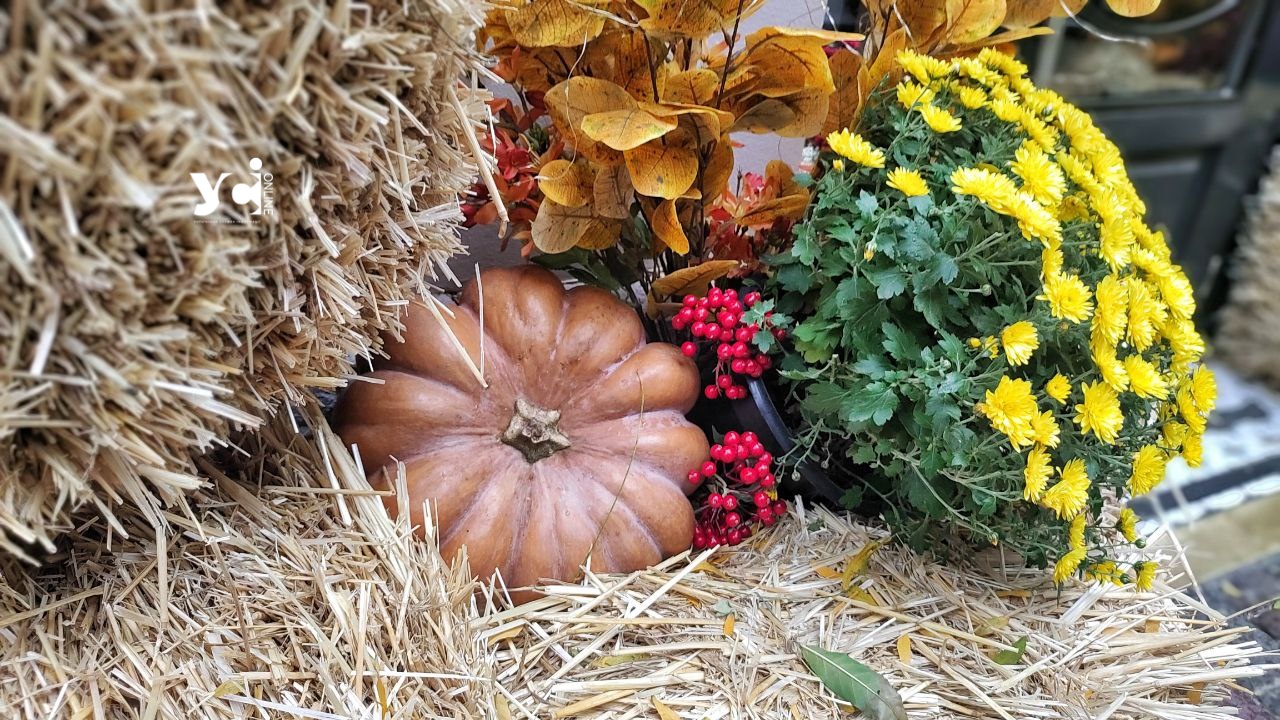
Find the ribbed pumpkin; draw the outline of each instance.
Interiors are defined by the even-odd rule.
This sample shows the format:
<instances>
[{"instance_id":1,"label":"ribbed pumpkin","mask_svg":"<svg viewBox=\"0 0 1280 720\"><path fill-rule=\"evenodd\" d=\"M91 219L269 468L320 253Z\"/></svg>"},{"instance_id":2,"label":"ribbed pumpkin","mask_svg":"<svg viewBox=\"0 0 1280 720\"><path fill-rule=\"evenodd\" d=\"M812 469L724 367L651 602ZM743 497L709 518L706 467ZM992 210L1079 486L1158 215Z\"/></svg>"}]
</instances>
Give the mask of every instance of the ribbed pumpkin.
<instances>
[{"instance_id":1,"label":"ribbed pumpkin","mask_svg":"<svg viewBox=\"0 0 1280 720\"><path fill-rule=\"evenodd\" d=\"M373 485L386 488L397 458L405 464L411 521L421 525L424 501L431 503L442 549L448 557L465 545L472 571L484 579L498 569L509 587L527 586L543 578L574 579L589 552L595 572L628 571L645 567L690 546L693 524L688 473L708 456L706 435L683 417L697 399L701 383L695 365L670 344L648 343L636 311L606 292L589 286L566 290L553 274L536 266L490 270L464 288L458 305L438 316L418 302L407 310L403 340L386 342L389 357L376 363L371 382L355 382L345 393L336 412L338 434L348 443L356 443ZM481 306L484 326L484 388L444 328L445 323L477 367L481 365Z\"/></svg>"}]
</instances>

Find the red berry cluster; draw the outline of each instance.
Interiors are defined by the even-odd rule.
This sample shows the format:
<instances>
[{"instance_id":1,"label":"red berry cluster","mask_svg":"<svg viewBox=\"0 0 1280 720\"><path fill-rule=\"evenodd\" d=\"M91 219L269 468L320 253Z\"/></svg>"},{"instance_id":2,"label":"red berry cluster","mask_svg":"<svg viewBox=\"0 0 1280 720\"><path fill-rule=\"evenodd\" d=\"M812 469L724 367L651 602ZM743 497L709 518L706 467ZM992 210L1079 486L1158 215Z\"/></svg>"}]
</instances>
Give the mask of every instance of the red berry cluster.
<instances>
[{"instance_id":1,"label":"red berry cluster","mask_svg":"<svg viewBox=\"0 0 1280 720\"><path fill-rule=\"evenodd\" d=\"M752 343L756 334L762 331L760 325L743 323L743 313L762 299L760 293L751 290L740 298L737 290L712 287L705 296L688 295L684 297L681 309L671 318L671 326L677 331L688 331L695 340L683 342L681 349L686 356L694 359L700 352L699 340L715 345L716 365L714 375L715 381L704 388L704 394L709 400L723 396L729 399L746 398L747 388L735 378L757 378L772 366L772 360L765 354L756 350ZM779 339L785 334L783 329L778 327L765 327ZM764 314L766 323L772 312Z\"/></svg>"},{"instance_id":2,"label":"red berry cluster","mask_svg":"<svg viewBox=\"0 0 1280 720\"><path fill-rule=\"evenodd\" d=\"M750 537L760 526L771 526L785 513L787 504L777 498L776 479L771 470L773 459L753 432L727 432L721 443L711 446L710 457L700 468L689 471L690 483L718 480L707 484L713 488L697 511L694 535L694 549L701 549L721 545L735 545Z\"/></svg>"}]
</instances>

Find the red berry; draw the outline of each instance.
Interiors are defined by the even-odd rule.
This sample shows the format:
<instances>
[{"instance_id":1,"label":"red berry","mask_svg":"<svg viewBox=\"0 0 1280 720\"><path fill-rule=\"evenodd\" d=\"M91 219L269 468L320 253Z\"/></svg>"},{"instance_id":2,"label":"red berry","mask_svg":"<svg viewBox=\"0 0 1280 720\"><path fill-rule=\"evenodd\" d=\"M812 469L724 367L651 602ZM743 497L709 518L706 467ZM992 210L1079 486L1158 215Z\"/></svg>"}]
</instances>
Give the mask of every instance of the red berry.
<instances>
[{"instance_id":1,"label":"red berry","mask_svg":"<svg viewBox=\"0 0 1280 720\"><path fill-rule=\"evenodd\" d=\"M756 466L758 468L770 465L773 459L772 455L766 451L758 456Z\"/></svg>"},{"instance_id":2,"label":"red berry","mask_svg":"<svg viewBox=\"0 0 1280 720\"><path fill-rule=\"evenodd\" d=\"M723 342L729 343L733 342L733 329L722 329L717 339Z\"/></svg>"},{"instance_id":3,"label":"red berry","mask_svg":"<svg viewBox=\"0 0 1280 720\"><path fill-rule=\"evenodd\" d=\"M749 342L752 338L754 334L748 328L742 327L738 327L735 332L735 340L739 342Z\"/></svg>"},{"instance_id":4,"label":"red berry","mask_svg":"<svg viewBox=\"0 0 1280 720\"><path fill-rule=\"evenodd\" d=\"M750 349L745 342L736 342L732 345L733 355L736 358L746 358L750 353Z\"/></svg>"},{"instance_id":5,"label":"red berry","mask_svg":"<svg viewBox=\"0 0 1280 720\"><path fill-rule=\"evenodd\" d=\"M708 309L704 307L697 307L692 314L693 319L699 321L706 321L710 314Z\"/></svg>"},{"instance_id":6,"label":"red berry","mask_svg":"<svg viewBox=\"0 0 1280 720\"><path fill-rule=\"evenodd\" d=\"M753 504L758 508L763 508L769 506L771 502L771 499L765 491L757 491L753 496Z\"/></svg>"},{"instance_id":7,"label":"red berry","mask_svg":"<svg viewBox=\"0 0 1280 720\"><path fill-rule=\"evenodd\" d=\"M732 326L736 320L733 313L730 311L721 309L717 314L715 319L723 326Z\"/></svg>"},{"instance_id":8,"label":"red berry","mask_svg":"<svg viewBox=\"0 0 1280 720\"><path fill-rule=\"evenodd\" d=\"M743 374L753 377L759 377L762 373L762 368L759 363L753 360L746 361Z\"/></svg>"},{"instance_id":9,"label":"red berry","mask_svg":"<svg viewBox=\"0 0 1280 720\"><path fill-rule=\"evenodd\" d=\"M717 466L714 462L708 461L701 466L701 472L704 476L709 477L714 476L717 471Z\"/></svg>"},{"instance_id":10,"label":"red berry","mask_svg":"<svg viewBox=\"0 0 1280 720\"><path fill-rule=\"evenodd\" d=\"M740 441L740 435L735 431L728 431L723 438L723 444L727 447L735 447Z\"/></svg>"},{"instance_id":11,"label":"red berry","mask_svg":"<svg viewBox=\"0 0 1280 720\"><path fill-rule=\"evenodd\" d=\"M772 367L773 361L766 355L761 354L757 356L756 361L763 371Z\"/></svg>"},{"instance_id":12,"label":"red berry","mask_svg":"<svg viewBox=\"0 0 1280 720\"><path fill-rule=\"evenodd\" d=\"M741 536L744 540L751 537L754 534L750 525L742 525L737 529L741 534Z\"/></svg>"},{"instance_id":13,"label":"red berry","mask_svg":"<svg viewBox=\"0 0 1280 720\"><path fill-rule=\"evenodd\" d=\"M709 451L709 456L714 460L720 460L722 453L724 449L723 445L719 444L712 444Z\"/></svg>"},{"instance_id":14,"label":"red berry","mask_svg":"<svg viewBox=\"0 0 1280 720\"><path fill-rule=\"evenodd\" d=\"M740 460L745 460L749 455L749 447L740 442L734 446L735 459ZM734 386L739 388L742 386Z\"/></svg>"},{"instance_id":15,"label":"red berry","mask_svg":"<svg viewBox=\"0 0 1280 720\"><path fill-rule=\"evenodd\" d=\"M717 346L716 354L718 359L723 360L729 360L732 356L732 347L726 343L722 343Z\"/></svg>"},{"instance_id":16,"label":"red berry","mask_svg":"<svg viewBox=\"0 0 1280 720\"><path fill-rule=\"evenodd\" d=\"M687 323L682 321L678 318L673 318L670 323L673 329L677 331L683 331L687 327Z\"/></svg>"},{"instance_id":17,"label":"red berry","mask_svg":"<svg viewBox=\"0 0 1280 720\"><path fill-rule=\"evenodd\" d=\"M787 506L785 501L777 500L771 506L774 516L782 516L786 511Z\"/></svg>"},{"instance_id":18,"label":"red berry","mask_svg":"<svg viewBox=\"0 0 1280 720\"><path fill-rule=\"evenodd\" d=\"M731 376L727 375L722 375L717 378L717 385L723 389L727 389L733 385L733 380Z\"/></svg>"},{"instance_id":19,"label":"red berry","mask_svg":"<svg viewBox=\"0 0 1280 720\"><path fill-rule=\"evenodd\" d=\"M726 390L726 395L732 399L744 399L747 395L747 390L745 386L740 385L736 385Z\"/></svg>"},{"instance_id":20,"label":"red berry","mask_svg":"<svg viewBox=\"0 0 1280 720\"><path fill-rule=\"evenodd\" d=\"M758 510L756 518L766 525L772 524L773 519L773 514L769 507L765 507Z\"/></svg>"},{"instance_id":21,"label":"red berry","mask_svg":"<svg viewBox=\"0 0 1280 720\"><path fill-rule=\"evenodd\" d=\"M729 528L737 527L741 522L741 516L735 512L728 512L724 517L724 525Z\"/></svg>"},{"instance_id":22,"label":"red berry","mask_svg":"<svg viewBox=\"0 0 1280 720\"><path fill-rule=\"evenodd\" d=\"M692 294L687 294L689 295L684 296L682 303L684 307L688 308L692 308L696 305L698 301L698 297Z\"/></svg>"},{"instance_id":23,"label":"red berry","mask_svg":"<svg viewBox=\"0 0 1280 720\"><path fill-rule=\"evenodd\" d=\"M754 484L757 479L757 473L753 468L747 467L743 467L739 472L739 479L744 484Z\"/></svg>"},{"instance_id":24,"label":"red berry","mask_svg":"<svg viewBox=\"0 0 1280 720\"><path fill-rule=\"evenodd\" d=\"M739 317L742 315L744 308L740 302L734 301L735 302L726 303L725 308L729 310Z\"/></svg>"},{"instance_id":25,"label":"red berry","mask_svg":"<svg viewBox=\"0 0 1280 720\"><path fill-rule=\"evenodd\" d=\"M717 493L711 493L708 497L708 506L716 510L722 506L722 496Z\"/></svg>"},{"instance_id":26,"label":"red berry","mask_svg":"<svg viewBox=\"0 0 1280 720\"><path fill-rule=\"evenodd\" d=\"M767 473L759 478L759 486L765 489L771 489L776 483L776 479L774 475L769 473Z\"/></svg>"},{"instance_id":27,"label":"red berry","mask_svg":"<svg viewBox=\"0 0 1280 720\"><path fill-rule=\"evenodd\" d=\"M735 495L727 494L723 497L721 505L724 509L730 511L735 510L738 506L738 501Z\"/></svg>"},{"instance_id":28,"label":"red berry","mask_svg":"<svg viewBox=\"0 0 1280 720\"><path fill-rule=\"evenodd\" d=\"M761 293L753 291L746 294L743 300L746 306L750 307L761 300Z\"/></svg>"},{"instance_id":29,"label":"red berry","mask_svg":"<svg viewBox=\"0 0 1280 720\"><path fill-rule=\"evenodd\" d=\"M694 321L690 327L690 333L695 337L703 337L705 334L706 324L701 321Z\"/></svg>"},{"instance_id":30,"label":"red berry","mask_svg":"<svg viewBox=\"0 0 1280 720\"><path fill-rule=\"evenodd\" d=\"M755 457L759 457L765 454L765 449L762 443L756 442L752 443L749 449L751 456Z\"/></svg>"},{"instance_id":31,"label":"red berry","mask_svg":"<svg viewBox=\"0 0 1280 720\"><path fill-rule=\"evenodd\" d=\"M778 339L782 339L785 335L785 330L781 328L773 328L771 332L774 336L774 337Z\"/></svg>"},{"instance_id":32,"label":"red berry","mask_svg":"<svg viewBox=\"0 0 1280 720\"><path fill-rule=\"evenodd\" d=\"M692 358L697 354L697 348L696 344L690 341L686 341L681 346L681 351L684 356Z\"/></svg>"},{"instance_id":33,"label":"red berry","mask_svg":"<svg viewBox=\"0 0 1280 720\"><path fill-rule=\"evenodd\" d=\"M723 291L724 297L729 298L735 299L738 297L738 293L736 289L732 288L728 288Z\"/></svg>"},{"instance_id":34,"label":"red berry","mask_svg":"<svg viewBox=\"0 0 1280 720\"><path fill-rule=\"evenodd\" d=\"M720 326L715 323L706 323L704 327L704 334L709 339L718 339L721 332Z\"/></svg>"},{"instance_id":35,"label":"red berry","mask_svg":"<svg viewBox=\"0 0 1280 720\"><path fill-rule=\"evenodd\" d=\"M702 476L698 470L693 470L688 473L688 482L691 484L697 484L701 482Z\"/></svg>"},{"instance_id":36,"label":"red berry","mask_svg":"<svg viewBox=\"0 0 1280 720\"><path fill-rule=\"evenodd\" d=\"M743 538L740 530L736 528L727 533L728 545L736 545L742 542Z\"/></svg>"},{"instance_id":37,"label":"red berry","mask_svg":"<svg viewBox=\"0 0 1280 720\"><path fill-rule=\"evenodd\" d=\"M739 358L736 359L732 360L730 368L731 367L732 372L744 375L747 361Z\"/></svg>"},{"instance_id":38,"label":"red berry","mask_svg":"<svg viewBox=\"0 0 1280 720\"><path fill-rule=\"evenodd\" d=\"M720 394L719 389L714 385L707 385L704 390L704 396L708 399L714 400L718 398Z\"/></svg>"},{"instance_id":39,"label":"red berry","mask_svg":"<svg viewBox=\"0 0 1280 720\"><path fill-rule=\"evenodd\" d=\"M757 434L752 431L747 431L740 434L740 442L749 446L759 441Z\"/></svg>"},{"instance_id":40,"label":"red berry","mask_svg":"<svg viewBox=\"0 0 1280 720\"><path fill-rule=\"evenodd\" d=\"M694 310L690 307L683 307L676 315L677 318L681 318L686 322L692 322L694 319Z\"/></svg>"}]
</instances>

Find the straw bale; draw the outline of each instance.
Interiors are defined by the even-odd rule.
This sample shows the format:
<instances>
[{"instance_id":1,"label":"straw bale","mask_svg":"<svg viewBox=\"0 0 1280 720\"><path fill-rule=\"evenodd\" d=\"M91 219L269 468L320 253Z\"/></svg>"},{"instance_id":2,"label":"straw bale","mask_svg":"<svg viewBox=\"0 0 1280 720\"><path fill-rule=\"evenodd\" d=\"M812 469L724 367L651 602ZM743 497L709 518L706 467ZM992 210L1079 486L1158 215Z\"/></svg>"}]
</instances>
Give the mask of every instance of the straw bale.
<instances>
[{"instance_id":1,"label":"straw bale","mask_svg":"<svg viewBox=\"0 0 1280 720\"><path fill-rule=\"evenodd\" d=\"M184 495L203 483L191 454L225 443L230 431L260 425L283 403L308 405L312 390L341 386L352 374L352 357L376 351L380 331L398 328L397 308L426 288L458 249L458 197L476 175L472 123L485 115L481 95L459 85L479 64L468 42L484 11L476 0L311 0L206 2L194 0L15 0L0 7L0 327L0 549L35 556L54 551L56 535L71 526L75 511L96 509L111 520L117 534L135 530L111 515L120 505L139 506L152 525L164 524L164 508L178 509ZM230 199L232 184L246 181L253 157L272 175L276 215L252 217ZM212 183L225 171L221 207L205 219L192 214L200 195L190 173L206 173Z\"/></svg>"},{"instance_id":2,"label":"straw bale","mask_svg":"<svg viewBox=\"0 0 1280 720\"><path fill-rule=\"evenodd\" d=\"M1270 173L1262 179L1258 194L1250 203L1246 220L1240 234L1237 251L1231 267L1232 277L1230 299L1221 312L1219 328L1215 340L1220 356L1250 377L1261 379L1280 389L1280 363L1275 361L1280 352L1280 146L1272 151Z\"/></svg>"},{"instance_id":3,"label":"straw bale","mask_svg":"<svg viewBox=\"0 0 1280 720\"><path fill-rule=\"evenodd\" d=\"M446 563L432 543L419 541L408 528L389 520L383 505L336 436L323 427L317 442L300 435L281 417L246 445L256 459L225 475L208 466L213 486L193 492L193 513L171 513L158 533L137 509L120 509L131 536L122 540L102 521L73 534L66 555L38 570L10 557L0 562L0 718L156 718L192 720L242 718L491 718L492 660L472 632L475 585L464 562Z\"/></svg>"}]
</instances>

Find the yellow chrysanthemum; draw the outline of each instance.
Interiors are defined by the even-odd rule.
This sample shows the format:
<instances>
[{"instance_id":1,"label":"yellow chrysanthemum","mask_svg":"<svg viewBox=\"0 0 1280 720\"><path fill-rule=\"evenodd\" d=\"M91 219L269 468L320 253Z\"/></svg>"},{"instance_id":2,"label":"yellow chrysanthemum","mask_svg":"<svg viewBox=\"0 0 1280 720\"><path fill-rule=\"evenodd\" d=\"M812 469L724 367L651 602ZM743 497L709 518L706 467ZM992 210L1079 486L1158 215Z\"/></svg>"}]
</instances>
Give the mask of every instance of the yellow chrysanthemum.
<instances>
[{"instance_id":1,"label":"yellow chrysanthemum","mask_svg":"<svg viewBox=\"0 0 1280 720\"><path fill-rule=\"evenodd\" d=\"M957 64L962 75L966 76L989 88L997 86L1005 80L1000 73L993 71L975 58L967 57L958 59Z\"/></svg>"},{"instance_id":2,"label":"yellow chrysanthemum","mask_svg":"<svg viewBox=\"0 0 1280 720\"><path fill-rule=\"evenodd\" d=\"M1202 464L1203 458L1203 435L1200 433L1189 432L1183 440L1181 453L1188 466L1194 468L1198 468Z\"/></svg>"},{"instance_id":3,"label":"yellow chrysanthemum","mask_svg":"<svg viewBox=\"0 0 1280 720\"><path fill-rule=\"evenodd\" d=\"M1087 503L1090 480L1086 471L1084 461L1080 459L1073 459L1065 464L1060 471L1060 480L1047 490L1039 501L1042 506L1055 512L1059 518L1073 517L1083 509Z\"/></svg>"},{"instance_id":4,"label":"yellow chrysanthemum","mask_svg":"<svg viewBox=\"0 0 1280 720\"><path fill-rule=\"evenodd\" d=\"M1032 439L1038 444L1050 448L1055 448L1059 445L1060 429L1052 411L1043 411L1034 416L1032 420Z\"/></svg>"},{"instance_id":5,"label":"yellow chrysanthemum","mask_svg":"<svg viewBox=\"0 0 1280 720\"><path fill-rule=\"evenodd\" d=\"M1086 569L1085 575L1088 580L1099 582L1109 582L1115 585L1123 585L1122 575L1117 564L1109 559L1101 562L1097 563Z\"/></svg>"},{"instance_id":6,"label":"yellow chrysanthemum","mask_svg":"<svg viewBox=\"0 0 1280 720\"><path fill-rule=\"evenodd\" d=\"M884 168L885 158L883 151L876 148L856 133L851 133L846 129L831 133L827 137L827 141L832 150L847 159L858 164L872 168Z\"/></svg>"},{"instance_id":7,"label":"yellow chrysanthemum","mask_svg":"<svg viewBox=\"0 0 1280 720\"><path fill-rule=\"evenodd\" d=\"M1125 365L1117 358L1116 347L1094 333L1090 339L1091 354L1095 365L1104 382L1117 393L1129 388L1129 379Z\"/></svg>"},{"instance_id":8,"label":"yellow chrysanthemum","mask_svg":"<svg viewBox=\"0 0 1280 720\"><path fill-rule=\"evenodd\" d=\"M1087 554L1086 549L1082 547L1073 549L1063 555L1056 563L1054 569L1054 583L1061 584L1075 574Z\"/></svg>"},{"instance_id":9,"label":"yellow chrysanthemum","mask_svg":"<svg viewBox=\"0 0 1280 720\"><path fill-rule=\"evenodd\" d=\"M1041 241L1047 250L1060 247L1062 239L1061 226L1055 215L1038 202L1029 193L1019 192L1013 199L1005 212L1016 218L1024 238Z\"/></svg>"},{"instance_id":10,"label":"yellow chrysanthemum","mask_svg":"<svg viewBox=\"0 0 1280 720\"><path fill-rule=\"evenodd\" d=\"M1192 321L1184 319L1169 319L1161 327L1158 333L1166 339L1173 353L1171 367L1174 372L1184 372L1189 369L1192 364L1199 361L1205 351L1204 341L1196 329Z\"/></svg>"},{"instance_id":11,"label":"yellow chrysanthemum","mask_svg":"<svg viewBox=\"0 0 1280 720\"><path fill-rule=\"evenodd\" d=\"M977 56L977 60L989 68L1003 73L1011 78L1019 78L1025 75L1028 70L1027 66L1010 55L990 47L986 47L981 50Z\"/></svg>"},{"instance_id":12,"label":"yellow chrysanthemum","mask_svg":"<svg viewBox=\"0 0 1280 720\"><path fill-rule=\"evenodd\" d=\"M1126 507L1120 513L1117 522L1117 529L1127 542L1133 543L1137 538L1137 534L1136 527L1138 518L1135 512L1131 509Z\"/></svg>"},{"instance_id":13,"label":"yellow chrysanthemum","mask_svg":"<svg viewBox=\"0 0 1280 720\"><path fill-rule=\"evenodd\" d=\"M997 212L1005 212L1017 196L1017 188L1013 180L1004 175L985 168L957 168L950 177L953 193L960 196L972 196Z\"/></svg>"},{"instance_id":14,"label":"yellow chrysanthemum","mask_svg":"<svg viewBox=\"0 0 1280 720\"><path fill-rule=\"evenodd\" d=\"M1163 301L1168 308L1169 314L1176 318L1185 320L1191 318L1194 314L1196 306L1193 290L1185 274L1176 266L1172 266L1172 272L1156 278L1156 283Z\"/></svg>"},{"instance_id":15,"label":"yellow chrysanthemum","mask_svg":"<svg viewBox=\"0 0 1280 720\"><path fill-rule=\"evenodd\" d=\"M1192 374L1190 382L1191 395L1197 408L1204 413L1210 413L1215 409L1218 395L1218 390L1215 376L1211 369L1204 365L1199 365Z\"/></svg>"},{"instance_id":16,"label":"yellow chrysanthemum","mask_svg":"<svg viewBox=\"0 0 1280 720\"><path fill-rule=\"evenodd\" d=\"M1163 325L1165 319L1163 306L1155 297L1149 285L1139 278L1131 277L1127 279L1128 293L1128 311L1127 336L1134 349L1140 352L1147 350L1155 341L1158 326Z\"/></svg>"},{"instance_id":17,"label":"yellow chrysanthemum","mask_svg":"<svg viewBox=\"0 0 1280 720\"><path fill-rule=\"evenodd\" d=\"M1036 402L1029 382L1022 379L1014 379L1003 375L995 389L986 391L983 403L979 403L976 409L989 419L993 427L1008 437L1016 449L1032 444L1032 419L1037 411Z\"/></svg>"},{"instance_id":18,"label":"yellow chrysanthemum","mask_svg":"<svg viewBox=\"0 0 1280 720\"><path fill-rule=\"evenodd\" d=\"M1161 429L1162 437L1161 441L1165 450L1171 453L1176 453L1181 449L1185 439L1189 433L1189 429L1185 424L1175 421L1169 421L1164 423Z\"/></svg>"},{"instance_id":19,"label":"yellow chrysanthemum","mask_svg":"<svg viewBox=\"0 0 1280 720\"><path fill-rule=\"evenodd\" d=\"M1055 375L1045 384L1045 393L1060 404L1064 403L1069 395L1071 390L1071 385L1069 379L1060 373Z\"/></svg>"},{"instance_id":20,"label":"yellow chrysanthemum","mask_svg":"<svg viewBox=\"0 0 1280 720\"><path fill-rule=\"evenodd\" d=\"M1039 346L1039 342L1035 326L1028 321L1019 321L1007 327L1002 331L1000 339L1004 352L1009 363L1014 366L1025 365Z\"/></svg>"},{"instance_id":21,"label":"yellow chrysanthemum","mask_svg":"<svg viewBox=\"0 0 1280 720\"><path fill-rule=\"evenodd\" d=\"M1127 322L1128 300L1129 294L1128 283L1123 279L1115 275L1108 275L1099 282L1094 291L1095 309L1092 321L1093 332L1099 333L1112 345L1119 343L1123 337Z\"/></svg>"},{"instance_id":22,"label":"yellow chrysanthemum","mask_svg":"<svg viewBox=\"0 0 1280 720\"><path fill-rule=\"evenodd\" d=\"M1139 449L1134 455L1128 486L1130 493L1135 496L1146 494L1160 484L1164 477L1168 456L1155 445L1146 445Z\"/></svg>"},{"instance_id":23,"label":"yellow chrysanthemum","mask_svg":"<svg viewBox=\"0 0 1280 720\"><path fill-rule=\"evenodd\" d=\"M1156 366L1139 355L1134 354L1125 358L1123 362L1129 382L1129 389L1141 398L1164 399L1168 393L1168 387L1166 382Z\"/></svg>"},{"instance_id":24,"label":"yellow chrysanthemum","mask_svg":"<svg viewBox=\"0 0 1280 720\"><path fill-rule=\"evenodd\" d=\"M945 109L931 104L918 107L921 115L930 129L937 133L947 133L959 131L962 126L960 119Z\"/></svg>"},{"instance_id":25,"label":"yellow chrysanthemum","mask_svg":"<svg viewBox=\"0 0 1280 720\"><path fill-rule=\"evenodd\" d=\"M1083 402L1075 406L1077 413L1075 421L1080 427L1082 432L1091 432L1105 443L1114 444L1124 424L1124 415L1121 409L1116 391L1104 382L1086 383L1083 387Z\"/></svg>"},{"instance_id":26,"label":"yellow chrysanthemum","mask_svg":"<svg viewBox=\"0 0 1280 720\"><path fill-rule=\"evenodd\" d=\"M909 197L920 196L928 194L928 187L925 181L917 171L904 168L896 168L887 173L887 185Z\"/></svg>"},{"instance_id":27,"label":"yellow chrysanthemum","mask_svg":"<svg viewBox=\"0 0 1280 720\"><path fill-rule=\"evenodd\" d=\"M1078 276L1056 273L1045 277L1044 294L1038 297L1049 302L1051 316L1077 323L1089 318L1093 310L1090 290Z\"/></svg>"},{"instance_id":28,"label":"yellow chrysanthemum","mask_svg":"<svg viewBox=\"0 0 1280 720\"><path fill-rule=\"evenodd\" d=\"M935 94L931 89L908 80L904 80L897 86L896 93L898 102L906 109L910 110L922 106L928 105L933 99Z\"/></svg>"},{"instance_id":29,"label":"yellow chrysanthemum","mask_svg":"<svg viewBox=\"0 0 1280 720\"><path fill-rule=\"evenodd\" d=\"M971 86L963 86L958 91L958 96L962 105L969 109L978 109L985 105L987 101L987 95L982 89Z\"/></svg>"},{"instance_id":30,"label":"yellow chrysanthemum","mask_svg":"<svg viewBox=\"0 0 1280 720\"><path fill-rule=\"evenodd\" d=\"M1133 566L1137 576L1135 580L1135 585L1138 590L1143 591L1147 591L1151 589L1158 568L1158 564L1152 561L1139 561Z\"/></svg>"},{"instance_id":31,"label":"yellow chrysanthemum","mask_svg":"<svg viewBox=\"0 0 1280 720\"><path fill-rule=\"evenodd\" d=\"M837 172L843 172L845 169L845 162L842 158L838 158L832 161L832 168Z\"/></svg>"},{"instance_id":32,"label":"yellow chrysanthemum","mask_svg":"<svg viewBox=\"0 0 1280 720\"><path fill-rule=\"evenodd\" d=\"M1195 403L1190 387L1183 387L1177 391L1176 400L1180 416L1193 433L1203 433L1207 425L1207 419Z\"/></svg>"},{"instance_id":33,"label":"yellow chrysanthemum","mask_svg":"<svg viewBox=\"0 0 1280 720\"><path fill-rule=\"evenodd\" d=\"M1066 186L1065 178L1060 167L1050 159L1048 155L1036 145L1024 143L1015 152L1015 159L1010 165L1012 170L1022 181L1022 189L1030 193L1038 202L1051 206L1057 205L1062 199Z\"/></svg>"},{"instance_id":34,"label":"yellow chrysanthemum","mask_svg":"<svg viewBox=\"0 0 1280 720\"><path fill-rule=\"evenodd\" d=\"M1074 517L1071 521L1068 530L1068 544L1070 549L1077 549L1085 547L1085 534L1088 518L1086 513L1082 512Z\"/></svg>"},{"instance_id":35,"label":"yellow chrysanthemum","mask_svg":"<svg viewBox=\"0 0 1280 720\"><path fill-rule=\"evenodd\" d=\"M1042 250L1042 277L1047 277L1061 273L1063 269L1065 260L1063 252L1060 248L1047 247Z\"/></svg>"},{"instance_id":36,"label":"yellow chrysanthemum","mask_svg":"<svg viewBox=\"0 0 1280 720\"><path fill-rule=\"evenodd\" d=\"M1130 263L1133 238L1127 217L1114 220L1105 220L1101 223L1099 239L1099 252L1103 258L1113 270L1125 267Z\"/></svg>"},{"instance_id":37,"label":"yellow chrysanthemum","mask_svg":"<svg viewBox=\"0 0 1280 720\"><path fill-rule=\"evenodd\" d=\"M1053 472L1049 455L1043 447L1036 446L1028 453L1026 465L1024 472L1024 499L1031 501L1038 501L1045 491L1048 481Z\"/></svg>"}]
</instances>

